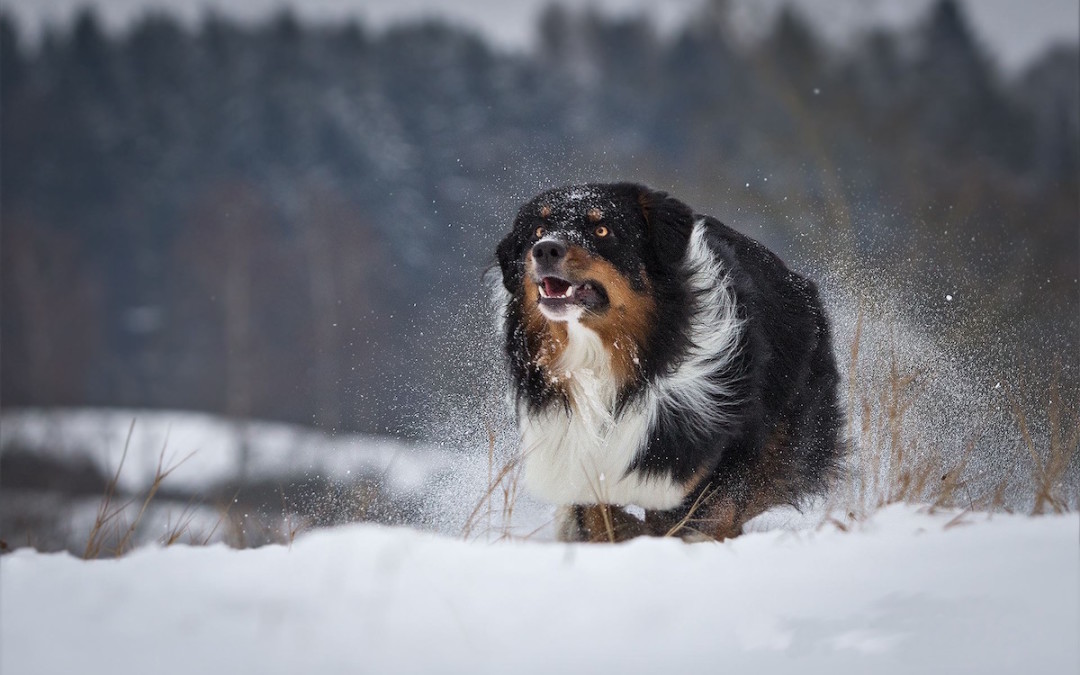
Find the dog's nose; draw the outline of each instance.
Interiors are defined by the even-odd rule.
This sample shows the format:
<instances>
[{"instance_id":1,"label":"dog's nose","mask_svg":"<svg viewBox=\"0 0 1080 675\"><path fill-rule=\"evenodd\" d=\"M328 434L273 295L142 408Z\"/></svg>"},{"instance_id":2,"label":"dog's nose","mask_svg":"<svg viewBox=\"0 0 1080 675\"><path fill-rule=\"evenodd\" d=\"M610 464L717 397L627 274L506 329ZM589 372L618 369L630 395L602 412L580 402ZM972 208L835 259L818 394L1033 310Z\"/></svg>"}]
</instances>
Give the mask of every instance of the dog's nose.
<instances>
[{"instance_id":1,"label":"dog's nose","mask_svg":"<svg viewBox=\"0 0 1080 675\"><path fill-rule=\"evenodd\" d=\"M532 255L538 264L547 263L549 264L554 263L565 256L567 251L565 244L555 240L546 240L537 243L532 249Z\"/></svg>"}]
</instances>

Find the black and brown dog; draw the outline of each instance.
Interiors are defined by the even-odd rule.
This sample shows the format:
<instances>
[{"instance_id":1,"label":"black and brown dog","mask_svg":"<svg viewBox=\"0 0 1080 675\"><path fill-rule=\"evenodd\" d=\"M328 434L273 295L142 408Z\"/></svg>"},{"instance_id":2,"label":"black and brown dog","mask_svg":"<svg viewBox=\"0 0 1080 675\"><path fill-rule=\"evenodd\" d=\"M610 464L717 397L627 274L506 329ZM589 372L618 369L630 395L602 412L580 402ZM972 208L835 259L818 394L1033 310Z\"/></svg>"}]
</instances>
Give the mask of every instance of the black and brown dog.
<instances>
[{"instance_id":1,"label":"black and brown dog","mask_svg":"<svg viewBox=\"0 0 1080 675\"><path fill-rule=\"evenodd\" d=\"M563 507L559 533L564 540L617 540L644 533L721 539L738 535L747 520L775 505L797 505L828 490L843 454L836 370L827 320L814 283L791 271L766 247L661 192L631 183L567 186L542 193L524 205L497 252L502 282L497 291L522 445L525 484L535 495ZM629 504L645 509L644 522L620 508Z\"/></svg>"}]
</instances>

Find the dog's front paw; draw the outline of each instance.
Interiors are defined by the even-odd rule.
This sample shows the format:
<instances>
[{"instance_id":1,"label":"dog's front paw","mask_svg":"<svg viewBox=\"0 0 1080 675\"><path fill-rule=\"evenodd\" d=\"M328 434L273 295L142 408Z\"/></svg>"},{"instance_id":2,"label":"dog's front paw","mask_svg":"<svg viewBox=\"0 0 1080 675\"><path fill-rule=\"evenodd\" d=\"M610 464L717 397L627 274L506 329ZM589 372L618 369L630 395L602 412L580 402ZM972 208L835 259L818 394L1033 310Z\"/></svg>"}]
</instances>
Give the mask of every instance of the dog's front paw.
<instances>
[{"instance_id":1,"label":"dog's front paw","mask_svg":"<svg viewBox=\"0 0 1080 675\"><path fill-rule=\"evenodd\" d=\"M579 505L560 508L557 517L557 537L560 542L590 542L597 543L604 542L613 543L627 540L646 533L644 523L621 507L605 504Z\"/></svg>"}]
</instances>

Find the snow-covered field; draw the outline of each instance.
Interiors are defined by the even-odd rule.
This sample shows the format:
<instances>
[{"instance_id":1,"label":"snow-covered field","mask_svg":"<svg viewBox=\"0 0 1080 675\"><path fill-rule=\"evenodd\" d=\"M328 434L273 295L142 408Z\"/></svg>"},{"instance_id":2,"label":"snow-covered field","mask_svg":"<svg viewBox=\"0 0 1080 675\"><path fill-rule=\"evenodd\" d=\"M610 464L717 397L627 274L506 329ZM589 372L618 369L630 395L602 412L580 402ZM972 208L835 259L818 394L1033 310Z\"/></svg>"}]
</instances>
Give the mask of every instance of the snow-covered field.
<instances>
[{"instance_id":1,"label":"snow-covered field","mask_svg":"<svg viewBox=\"0 0 1080 675\"><path fill-rule=\"evenodd\" d=\"M293 545L234 551L223 546L143 548L122 559L85 562L66 554L42 554L23 549L0 559L0 669L4 673L292 673L431 672L506 673L679 672L978 673L1077 672L1079 568L1078 515L1040 517L931 514L912 506L892 506L847 533L831 527L808 531L753 533L724 544L686 544L676 540L642 538L619 546L468 542L402 528L354 525L303 534Z\"/></svg>"},{"instance_id":2,"label":"snow-covered field","mask_svg":"<svg viewBox=\"0 0 1080 675\"><path fill-rule=\"evenodd\" d=\"M5 409L0 416L0 455L5 471L0 500L0 536L11 546L31 545L50 550L83 551L101 505L105 482L114 477L125 509L115 521L125 527L136 515L159 467L170 472L161 485L162 493L149 503L132 542L139 544L161 541L180 525L185 529L184 541L237 541L235 529L251 526L246 512L259 521L255 530L287 528L283 518L310 525L315 511L341 510L348 519L381 519L374 514L357 517L353 503L332 503L334 489L354 496L337 497L337 502L372 500L372 493L352 495L362 484L375 488L382 519L456 534L487 483L485 459L467 458L449 448L388 437L351 433L330 434L315 429L262 421L235 422L209 414L175 411L75 408L71 409ZM34 459L33 476L19 468ZM232 501L234 509L225 516L223 501ZM287 502L292 514L283 514Z\"/></svg>"},{"instance_id":3,"label":"snow-covered field","mask_svg":"<svg viewBox=\"0 0 1080 675\"><path fill-rule=\"evenodd\" d=\"M196 412L80 408L64 409L11 409L3 411L0 439L1 449L20 448L63 462L87 459L104 474L112 477L127 449L124 469L117 478L120 489L144 490L152 483L159 460L163 457L164 468L175 467L168 478L169 487L197 489L234 479L242 473L249 479L271 478L298 473L323 476L341 480L354 473L366 471L381 474L392 488L404 491L418 491L431 476L449 465L452 458L435 448L384 437L345 433L333 435L311 429L280 423L258 421L236 424L219 416ZM248 447L245 461L243 447Z\"/></svg>"},{"instance_id":4,"label":"snow-covered field","mask_svg":"<svg viewBox=\"0 0 1080 675\"><path fill-rule=\"evenodd\" d=\"M476 441L439 446L262 423L235 424L206 415L122 410L3 411L0 453L30 452L76 472L84 465L110 477L129 446L119 488L137 496L147 490L164 446L167 465L195 452L164 484L191 495L240 479L286 481L321 475L334 483L359 474L378 477L388 491L420 505L410 521L427 530L371 525L346 525L302 532L291 544L239 550L220 545L160 547L167 526L148 517L140 547L120 559L84 561L67 553L41 553L25 547L0 558L0 673L135 673L582 672L665 673L704 669L708 672L955 673L1076 672L1080 665L1080 515L1035 516L955 512L895 504L843 529L823 523L823 512L765 514L749 524L750 534L722 544L688 544L672 539L640 539L621 545L568 545L551 543L550 510L520 495L515 506L513 533L539 531L526 541L495 541L506 529L496 504L492 515L482 512L467 542L460 533L495 469ZM69 550L81 551L89 525L75 518ZM94 512L100 496L79 496L88 514ZM1 502L24 509L6 486Z\"/></svg>"}]
</instances>

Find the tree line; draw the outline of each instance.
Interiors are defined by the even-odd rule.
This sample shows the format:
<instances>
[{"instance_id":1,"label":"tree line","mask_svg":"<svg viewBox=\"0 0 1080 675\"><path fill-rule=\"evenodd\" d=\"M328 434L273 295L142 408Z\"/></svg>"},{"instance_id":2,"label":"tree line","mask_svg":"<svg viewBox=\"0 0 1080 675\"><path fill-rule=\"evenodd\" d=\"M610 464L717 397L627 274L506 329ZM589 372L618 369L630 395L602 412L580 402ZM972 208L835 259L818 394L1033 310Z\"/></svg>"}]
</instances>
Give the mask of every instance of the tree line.
<instances>
[{"instance_id":1,"label":"tree line","mask_svg":"<svg viewBox=\"0 0 1080 675\"><path fill-rule=\"evenodd\" d=\"M538 21L539 47L526 53L501 53L467 30L429 19L374 33L358 22L316 28L285 12L260 25L242 25L210 13L194 28L166 15L151 15L120 35L107 34L91 10L27 45L12 18L0 17L1 405L93 405L188 408L370 431L416 431L427 388L461 392L477 386L472 357L446 347L462 340L458 325L484 326L480 275L519 203L541 188L583 180L629 179L651 183L767 242L797 266L826 270L858 285L871 275L915 300L941 338L979 355L1005 339L1034 368L1076 379L1078 170L1080 166L1080 68L1075 47L1058 47L1015 77L1006 78L980 46L956 1L941 0L915 28L874 31L841 52L824 43L796 12L784 10L765 39L747 44L732 29L723 2L713 2L675 35L660 35L645 18L619 18L551 6ZM946 308L926 299L948 293L958 300Z\"/></svg>"}]
</instances>

